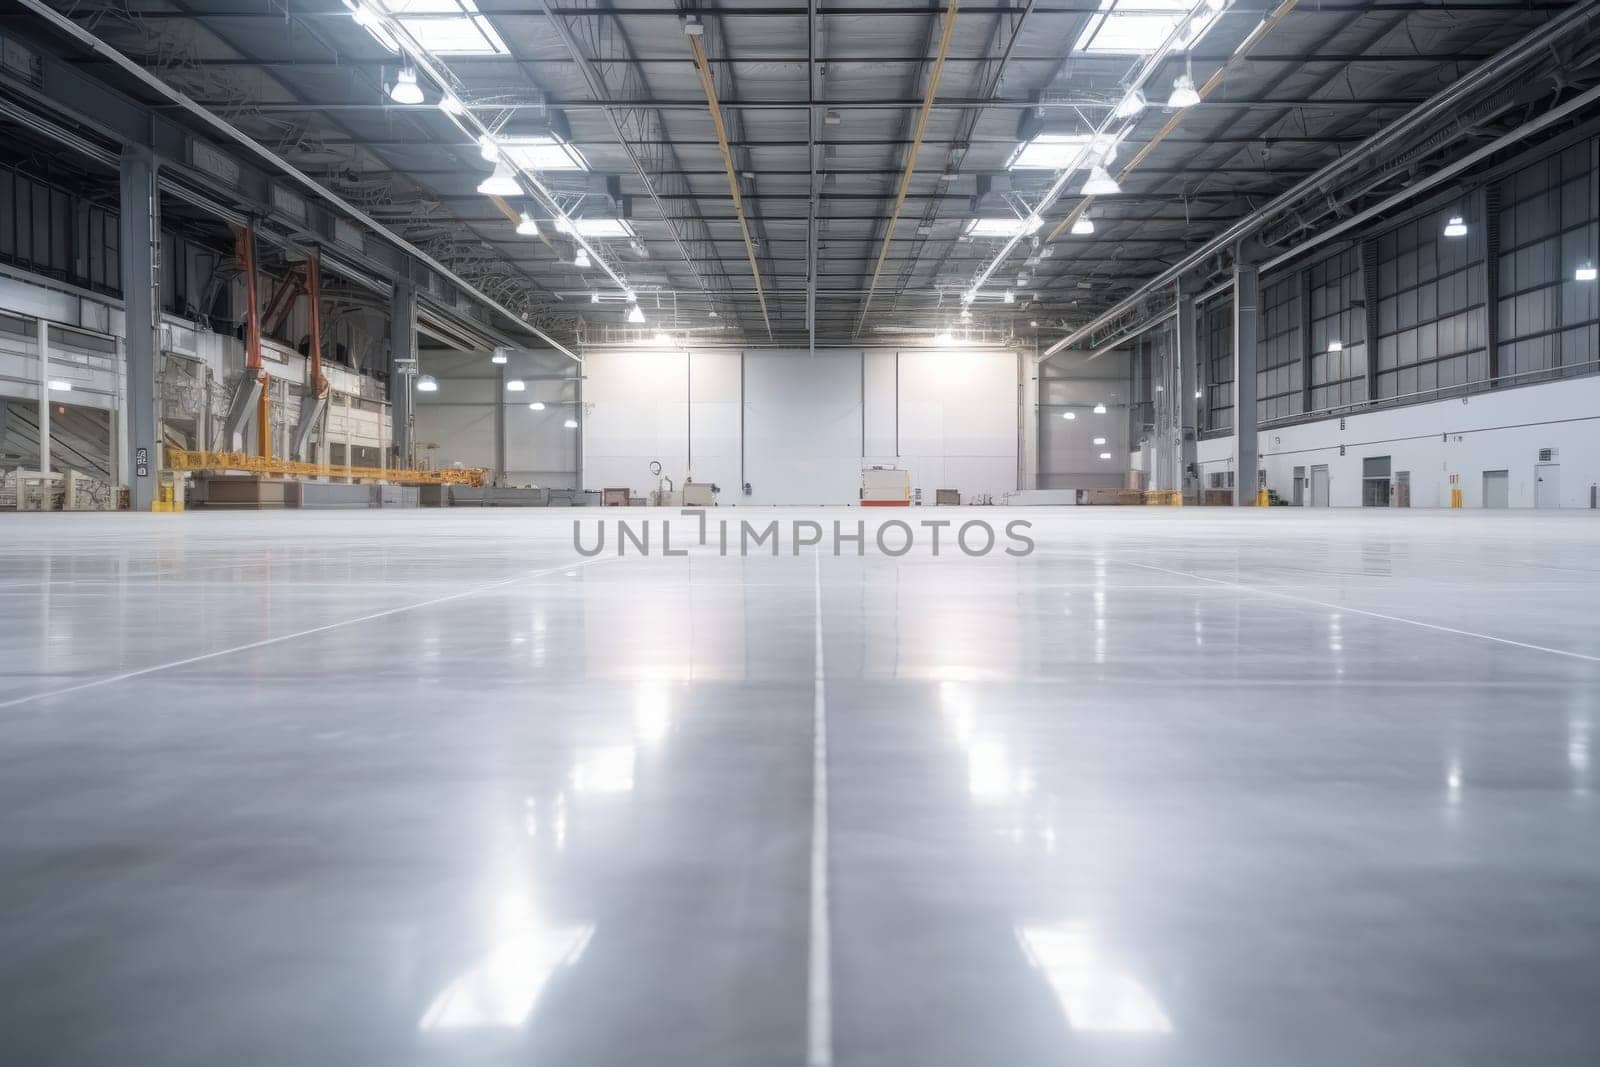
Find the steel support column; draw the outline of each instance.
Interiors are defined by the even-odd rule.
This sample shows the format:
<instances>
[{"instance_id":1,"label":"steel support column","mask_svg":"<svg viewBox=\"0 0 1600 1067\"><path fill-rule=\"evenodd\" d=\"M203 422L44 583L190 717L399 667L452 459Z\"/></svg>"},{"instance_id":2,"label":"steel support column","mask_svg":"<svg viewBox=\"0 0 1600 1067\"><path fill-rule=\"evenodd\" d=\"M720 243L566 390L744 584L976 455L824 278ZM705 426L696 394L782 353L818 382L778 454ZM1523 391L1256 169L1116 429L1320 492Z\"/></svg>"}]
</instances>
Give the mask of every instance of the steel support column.
<instances>
[{"instance_id":1,"label":"steel support column","mask_svg":"<svg viewBox=\"0 0 1600 1067\"><path fill-rule=\"evenodd\" d=\"M1181 416L1180 473L1178 484L1185 503L1199 503L1199 480L1197 459L1199 356L1197 319L1194 295L1179 287L1175 335L1179 375L1179 401Z\"/></svg>"},{"instance_id":2,"label":"steel support column","mask_svg":"<svg viewBox=\"0 0 1600 1067\"><path fill-rule=\"evenodd\" d=\"M1233 273L1233 326L1235 478L1235 506L1253 506L1256 502L1259 460L1258 449L1257 364L1259 290L1259 274L1253 258L1247 258L1243 248L1236 252Z\"/></svg>"},{"instance_id":3,"label":"steel support column","mask_svg":"<svg viewBox=\"0 0 1600 1067\"><path fill-rule=\"evenodd\" d=\"M159 202L157 188L158 163L152 152L140 146L130 145L124 148L120 164L119 256L125 315L125 343L128 404L124 420L130 459L129 498L132 510L148 511L156 498L157 442L156 366L158 311Z\"/></svg>"},{"instance_id":4,"label":"steel support column","mask_svg":"<svg viewBox=\"0 0 1600 1067\"><path fill-rule=\"evenodd\" d=\"M506 484L506 467L507 463L506 440L507 399L506 388L507 374L505 364L498 367L494 413L494 444L492 482L493 486L502 486Z\"/></svg>"},{"instance_id":5,"label":"steel support column","mask_svg":"<svg viewBox=\"0 0 1600 1067\"><path fill-rule=\"evenodd\" d=\"M417 298L414 285L409 278L396 278L390 304L389 385L392 467L412 469L412 438L414 399L413 389L417 370L417 345L416 334Z\"/></svg>"},{"instance_id":6,"label":"steel support column","mask_svg":"<svg viewBox=\"0 0 1600 1067\"><path fill-rule=\"evenodd\" d=\"M51 473L50 449L51 420L49 386L49 357L48 320L39 317L35 321L37 332L38 380L38 422L37 433L39 448L39 472L46 475Z\"/></svg>"}]
</instances>

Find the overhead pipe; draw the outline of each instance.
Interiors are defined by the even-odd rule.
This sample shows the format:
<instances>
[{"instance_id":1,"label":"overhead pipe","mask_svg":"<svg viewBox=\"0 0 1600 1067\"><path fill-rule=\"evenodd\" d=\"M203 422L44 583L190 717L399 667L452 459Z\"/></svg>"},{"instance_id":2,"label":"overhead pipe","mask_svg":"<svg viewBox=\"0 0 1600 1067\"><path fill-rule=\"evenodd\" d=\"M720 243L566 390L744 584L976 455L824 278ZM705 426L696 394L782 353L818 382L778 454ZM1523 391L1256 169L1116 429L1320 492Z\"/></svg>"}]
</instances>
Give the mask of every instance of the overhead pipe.
<instances>
[{"instance_id":1,"label":"overhead pipe","mask_svg":"<svg viewBox=\"0 0 1600 1067\"><path fill-rule=\"evenodd\" d=\"M1284 0L1263 19L1240 44L1230 58L1198 88L1198 96L1203 100L1222 83L1230 69L1237 63L1243 61L1248 54L1297 4L1299 0ZM1168 118L1159 131L1137 152L1133 155L1116 177L1120 184L1146 159L1153 149L1176 130L1181 123L1185 111L1179 111ZM1095 199L1091 196L1084 196L1046 238L1045 243L1053 243L1078 220Z\"/></svg>"},{"instance_id":2,"label":"overhead pipe","mask_svg":"<svg viewBox=\"0 0 1600 1067\"><path fill-rule=\"evenodd\" d=\"M774 338L761 279L760 268L744 210L738 175L732 157L725 125L722 117L710 71L699 37L691 35L686 37L690 43L699 78L706 98L706 105L710 113L724 165L736 216L752 274L765 327L770 341Z\"/></svg>"},{"instance_id":3,"label":"overhead pipe","mask_svg":"<svg viewBox=\"0 0 1600 1067\"><path fill-rule=\"evenodd\" d=\"M1063 337L1041 353L1041 360L1081 342L1118 317L1137 308L1140 298L1171 284L1213 256L1223 252L1289 210L1304 197L1348 176L1369 158L1418 131L1431 122L1454 111L1474 94L1489 88L1496 79L1530 61L1543 56L1570 36L1584 32L1600 10L1600 0L1585 0L1559 14L1357 146L1351 152L1331 162L1274 199L1258 212L1233 224L1169 268L1136 288L1131 294L1083 326Z\"/></svg>"},{"instance_id":4,"label":"overhead pipe","mask_svg":"<svg viewBox=\"0 0 1600 1067\"><path fill-rule=\"evenodd\" d=\"M21 4L82 45L112 61L118 67L144 85L282 173L343 214L367 227L378 236L470 295L483 306L499 313L519 329L531 333L575 362L582 363L582 357L504 305L490 297L438 260L380 223L370 215L323 185L242 131L148 71L144 67L41 0L18 0Z\"/></svg>"},{"instance_id":5,"label":"overhead pipe","mask_svg":"<svg viewBox=\"0 0 1600 1067\"><path fill-rule=\"evenodd\" d=\"M869 310L873 295L887 257L898 216L906 198L914 171L928 117L932 107L949 49L958 7L958 0L948 0L940 42L915 125L895 199L888 215L881 249L867 287L866 294L855 332L859 336Z\"/></svg>"}]
</instances>

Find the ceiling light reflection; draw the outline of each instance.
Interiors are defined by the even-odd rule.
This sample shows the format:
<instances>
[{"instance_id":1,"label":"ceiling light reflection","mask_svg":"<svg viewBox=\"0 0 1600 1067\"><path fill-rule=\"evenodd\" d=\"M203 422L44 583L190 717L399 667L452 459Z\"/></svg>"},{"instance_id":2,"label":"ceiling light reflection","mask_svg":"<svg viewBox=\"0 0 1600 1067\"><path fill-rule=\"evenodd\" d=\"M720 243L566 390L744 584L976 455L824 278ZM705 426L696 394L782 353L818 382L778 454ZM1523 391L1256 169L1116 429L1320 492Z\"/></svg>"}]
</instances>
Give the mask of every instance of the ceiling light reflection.
<instances>
[{"instance_id":1,"label":"ceiling light reflection","mask_svg":"<svg viewBox=\"0 0 1600 1067\"><path fill-rule=\"evenodd\" d=\"M1095 944L1091 927L1079 921L1015 927L1018 942L1031 965L1041 971L1051 986L1070 1027L1076 1031L1129 1034L1168 1034L1173 1028L1159 1001L1137 980L1123 972Z\"/></svg>"}]
</instances>

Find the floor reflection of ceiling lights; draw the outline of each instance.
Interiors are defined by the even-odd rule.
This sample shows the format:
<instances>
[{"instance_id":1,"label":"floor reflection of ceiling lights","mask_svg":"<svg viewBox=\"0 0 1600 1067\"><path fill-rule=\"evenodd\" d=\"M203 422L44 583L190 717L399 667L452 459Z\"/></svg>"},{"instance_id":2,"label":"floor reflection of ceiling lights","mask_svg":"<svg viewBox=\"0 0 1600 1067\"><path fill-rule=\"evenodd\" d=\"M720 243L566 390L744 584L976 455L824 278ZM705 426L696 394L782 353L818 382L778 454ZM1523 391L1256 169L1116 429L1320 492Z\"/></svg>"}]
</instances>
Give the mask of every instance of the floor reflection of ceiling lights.
<instances>
[{"instance_id":1,"label":"floor reflection of ceiling lights","mask_svg":"<svg viewBox=\"0 0 1600 1067\"><path fill-rule=\"evenodd\" d=\"M577 793L610 793L631 791L634 786L635 747L629 744L581 750L572 771L572 786Z\"/></svg>"},{"instance_id":2,"label":"floor reflection of ceiling lights","mask_svg":"<svg viewBox=\"0 0 1600 1067\"><path fill-rule=\"evenodd\" d=\"M1172 1025L1159 1002L1141 983L1121 970L1096 944L1092 927L1081 922L1018 926L1015 933L1028 961L1046 977L1072 1030L1089 1033L1170 1034Z\"/></svg>"},{"instance_id":3,"label":"floor reflection of ceiling lights","mask_svg":"<svg viewBox=\"0 0 1600 1067\"><path fill-rule=\"evenodd\" d=\"M574 965L584 952L595 929L590 925L550 929L530 924L506 938L469 970L454 980L436 997L417 1025L423 1032L489 1028L515 1029L527 1023L546 985L557 972Z\"/></svg>"}]
</instances>

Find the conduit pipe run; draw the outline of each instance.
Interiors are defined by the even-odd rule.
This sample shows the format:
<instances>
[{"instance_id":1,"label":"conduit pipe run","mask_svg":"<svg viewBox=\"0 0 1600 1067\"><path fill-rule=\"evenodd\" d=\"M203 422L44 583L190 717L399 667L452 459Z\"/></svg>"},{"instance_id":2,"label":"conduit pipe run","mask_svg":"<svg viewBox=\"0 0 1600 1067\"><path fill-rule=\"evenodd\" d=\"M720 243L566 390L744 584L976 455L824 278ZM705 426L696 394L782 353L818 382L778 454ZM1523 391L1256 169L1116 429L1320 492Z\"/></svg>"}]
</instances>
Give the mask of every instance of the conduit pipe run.
<instances>
[{"instance_id":1,"label":"conduit pipe run","mask_svg":"<svg viewBox=\"0 0 1600 1067\"><path fill-rule=\"evenodd\" d=\"M752 273L756 293L769 339L774 338L762 284L760 268L744 210L738 175L732 157L726 130L708 64L698 36L687 36L713 123L725 169L736 216Z\"/></svg>"},{"instance_id":2,"label":"conduit pipe run","mask_svg":"<svg viewBox=\"0 0 1600 1067\"><path fill-rule=\"evenodd\" d=\"M906 199L920 149L925 127L939 84L951 41L958 8L958 0L949 0L945 13L940 42L915 125L895 199L889 213L881 248L868 285L855 333L859 335L864 324L882 270L888 254L899 213Z\"/></svg>"}]
</instances>

